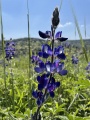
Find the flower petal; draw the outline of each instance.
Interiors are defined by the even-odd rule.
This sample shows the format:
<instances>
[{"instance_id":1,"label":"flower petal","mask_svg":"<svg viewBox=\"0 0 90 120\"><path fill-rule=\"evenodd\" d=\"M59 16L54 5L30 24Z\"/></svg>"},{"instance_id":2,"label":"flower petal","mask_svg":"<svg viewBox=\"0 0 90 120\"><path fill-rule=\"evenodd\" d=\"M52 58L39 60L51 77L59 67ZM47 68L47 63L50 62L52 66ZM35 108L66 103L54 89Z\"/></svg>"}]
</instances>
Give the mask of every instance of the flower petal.
<instances>
[{"instance_id":1,"label":"flower petal","mask_svg":"<svg viewBox=\"0 0 90 120\"><path fill-rule=\"evenodd\" d=\"M62 33L62 31L60 31L56 33L55 38L56 39L61 37Z\"/></svg>"},{"instance_id":2,"label":"flower petal","mask_svg":"<svg viewBox=\"0 0 90 120\"><path fill-rule=\"evenodd\" d=\"M63 75L67 75L67 70L62 70L58 73L63 76Z\"/></svg>"},{"instance_id":3,"label":"flower petal","mask_svg":"<svg viewBox=\"0 0 90 120\"><path fill-rule=\"evenodd\" d=\"M38 97L37 101L37 105L39 106L43 103L42 102Z\"/></svg>"},{"instance_id":4,"label":"flower petal","mask_svg":"<svg viewBox=\"0 0 90 120\"><path fill-rule=\"evenodd\" d=\"M57 57L60 59L65 60L66 57L64 53L60 53L62 54L58 54Z\"/></svg>"},{"instance_id":5,"label":"flower petal","mask_svg":"<svg viewBox=\"0 0 90 120\"><path fill-rule=\"evenodd\" d=\"M32 94L32 95L34 98L38 98L38 96L37 91L33 91Z\"/></svg>"},{"instance_id":6,"label":"flower petal","mask_svg":"<svg viewBox=\"0 0 90 120\"><path fill-rule=\"evenodd\" d=\"M39 30L39 35L40 37L45 39L46 37L47 39L47 35L44 33L40 31Z\"/></svg>"},{"instance_id":7,"label":"flower petal","mask_svg":"<svg viewBox=\"0 0 90 120\"><path fill-rule=\"evenodd\" d=\"M40 84L41 78L40 76L37 76L37 80Z\"/></svg>"},{"instance_id":8,"label":"flower petal","mask_svg":"<svg viewBox=\"0 0 90 120\"><path fill-rule=\"evenodd\" d=\"M40 52L38 53L39 57L42 57L44 55L42 54L44 53Z\"/></svg>"},{"instance_id":9,"label":"flower petal","mask_svg":"<svg viewBox=\"0 0 90 120\"><path fill-rule=\"evenodd\" d=\"M60 82L55 82L55 86L58 87L60 86Z\"/></svg>"},{"instance_id":10,"label":"flower petal","mask_svg":"<svg viewBox=\"0 0 90 120\"><path fill-rule=\"evenodd\" d=\"M65 41L69 38L61 37L56 39L59 40L61 42Z\"/></svg>"},{"instance_id":11,"label":"flower petal","mask_svg":"<svg viewBox=\"0 0 90 120\"><path fill-rule=\"evenodd\" d=\"M53 98L55 95L53 91L51 91L50 94L51 97Z\"/></svg>"},{"instance_id":12,"label":"flower petal","mask_svg":"<svg viewBox=\"0 0 90 120\"><path fill-rule=\"evenodd\" d=\"M42 71L44 70L38 67L36 67L34 68L35 72L40 73L44 72Z\"/></svg>"},{"instance_id":13,"label":"flower petal","mask_svg":"<svg viewBox=\"0 0 90 120\"><path fill-rule=\"evenodd\" d=\"M42 84L38 84L38 90L42 91L41 90L43 89L43 85Z\"/></svg>"}]
</instances>

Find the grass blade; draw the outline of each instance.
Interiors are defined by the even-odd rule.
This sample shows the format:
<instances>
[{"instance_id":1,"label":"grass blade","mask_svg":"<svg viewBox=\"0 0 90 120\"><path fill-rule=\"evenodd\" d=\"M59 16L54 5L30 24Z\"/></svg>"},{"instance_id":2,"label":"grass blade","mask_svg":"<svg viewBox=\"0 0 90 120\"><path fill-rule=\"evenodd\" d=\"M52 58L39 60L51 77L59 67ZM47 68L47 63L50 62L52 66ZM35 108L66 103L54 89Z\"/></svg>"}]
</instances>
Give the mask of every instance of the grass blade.
<instances>
[{"instance_id":1,"label":"grass blade","mask_svg":"<svg viewBox=\"0 0 90 120\"><path fill-rule=\"evenodd\" d=\"M84 27L85 39L86 37L86 19L84 19Z\"/></svg>"},{"instance_id":2,"label":"grass blade","mask_svg":"<svg viewBox=\"0 0 90 120\"><path fill-rule=\"evenodd\" d=\"M74 10L72 5L71 0L69 0L71 9L73 14L74 19L77 30L81 43L82 49L85 56L86 61L88 62L88 57L85 49L84 42L82 38L82 37L78 23Z\"/></svg>"},{"instance_id":3,"label":"grass blade","mask_svg":"<svg viewBox=\"0 0 90 120\"><path fill-rule=\"evenodd\" d=\"M60 4L59 11L60 12L62 5L63 0L61 0Z\"/></svg>"},{"instance_id":4,"label":"grass blade","mask_svg":"<svg viewBox=\"0 0 90 120\"><path fill-rule=\"evenodd\" d=\"M4 43L4 38L3 31L3 27L2 14L1 1L1 0L0 1L0 23L1 35L2 46L2 50L3 60L4 74L4 79L5 89L6 91L6 75L5 70L6 72L5 67L5 53L4 46L5 48Z\"/></svg>"},{"instance_id":5,"label":"grass blade","mask_svg":"<svg viewBox=\"0 0 90 120\"><path fill-rule=\"evenodd\" d=\"M32 97L32 93L31 95L32 91L32 83L30 78L31 76L30 72L31 74L31 68L30 70L31 66L31 47L30 49L31 45L30 32L30 28L29 15L29 9L28 0L27 1L27 16L28 30L28 43L29 53L29 57L28 55L29 59L29 79L28 77L29 82L28 80L29 84L28 95L28 99L29 107L32 106L32 100L30 103L29 99L30 101L29 97Z\"/></svg>"}]
</instances>

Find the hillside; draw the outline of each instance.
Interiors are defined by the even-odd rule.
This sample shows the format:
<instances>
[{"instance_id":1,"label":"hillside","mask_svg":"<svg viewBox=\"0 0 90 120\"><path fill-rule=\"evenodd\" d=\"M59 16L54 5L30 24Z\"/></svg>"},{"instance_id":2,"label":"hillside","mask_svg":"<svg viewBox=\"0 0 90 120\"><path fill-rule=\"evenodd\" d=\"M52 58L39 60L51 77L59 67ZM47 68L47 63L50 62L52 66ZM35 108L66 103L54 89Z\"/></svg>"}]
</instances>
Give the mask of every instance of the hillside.
<instances>
[{"instance_id":1,"label":"hillside","mask_svg":"<svg viewBox=\"0 0 90 120\"><path fill-rule=\"evenodd\" d=\"M15 41L16 46L16 50L18 54L24 54L28 53L28 38L21 38L17 39L13 39L14 43ZM40 49L42 44L47 43L47 40L40 39L36 38L31 38L31 47L33 51L36 51ZM65 42L62 43L68 43L72 46L81 48L79 47L81 47L81 44L80 40L68 40ZM86 39L87 40L84 40L85 45L88 49L90 45L90 39ZM2 45L0 40L0 55L2 52L2 46L1 48ZM57 45L60 43L56 44L58 43L55 44ZM6 42L8 41L7 39Z\"/></svg>"}]
</instances>

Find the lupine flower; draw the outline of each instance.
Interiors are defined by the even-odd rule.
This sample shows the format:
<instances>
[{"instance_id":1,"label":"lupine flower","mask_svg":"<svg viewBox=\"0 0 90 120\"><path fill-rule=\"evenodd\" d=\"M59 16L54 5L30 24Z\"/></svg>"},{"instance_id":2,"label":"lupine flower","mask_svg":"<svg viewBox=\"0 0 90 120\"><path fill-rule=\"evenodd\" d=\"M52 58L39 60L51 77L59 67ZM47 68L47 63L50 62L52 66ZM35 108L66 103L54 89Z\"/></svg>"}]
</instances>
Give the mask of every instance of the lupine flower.
<instances>
[{"instance_id":1,"label":"lupine flower","mask_svg":"<svg viewBox=\"0 0 90 120\"><path fill-rule=\"evenodd\" d=\"M72 57L72 64L78 64L79 61L77 57L73 56Z\"/></svg>"},{"instance_id":2,"label":"lupine flower","mask_svg":"<svg viewBox=\"0 0 90 120\"><path fill-rule=\"evenodd\" d=\"M8 42L7 41L5 50L6 56L5 58L8 60L12 59L14 57L15 53L15 43L13 42Z\"/></svg>"},{"instance_id":3,"label":"lupine flower","mask_svg":"<svg viewBox=\"0 0 90 120\"><path fill-rule=\"evenodd\" d=\"M63 46L59 46L56 48L54 48L54 52L53 53L51 48L48 44L44 44L44 46L43 44L40 53L39 51L37 58L36 56L32 56L32 62L36 62L38 63L35 67L35 69L34 67L35 72L40 73L44 73L40 76L41 75L37 76L38 88L38 90L41 91L40 96L38 96L38 92L36 91L33 92L33 97L36 98L37 98L37 104L40 105L44 102L43 94L41 94L43 89L47 89L48 92L51 97L54 97L54 90L58 87L60 86L60 82L56 82L54 78L55 77L50 77L51 74L59 73L57 74L61 75L65 75L67 74L67 70L64 69L64 62L60 62L60 60L65 60L66 57L64 53L64 48ZM54 59L53 63L50 61L46 61L46 63L45 63L42 61L41 61L39 57L41 57L45 59L46 59L51 56L53 55L55 57L55 61Z\"/></svg>"},{"instance_id":4,"label":"lupine flower","mask_svg":"<svg viewBox=\"0 0 90 120\"><path fill-rule=\"evenodd\" d=\"M40 60L39 56L32 55L34 56L31 57L32 63L33 63L37 64L43 61L41 60Z\"/></svg>"},{"instance_id":5,"label":"lupine flower","mask_svg":"<svg viewBox=\"0 0 90 120\"><path fill-rule=\"evenodd\" d=\"M44 44L43 46L42 44L42 48L38 55L41 57L46 58L47 58L52 55L52 51L50 46L48 44Z\"/></svg>"},{"instance_id":6,"label":"lupine flower","mask_svg":"<svg viewBox=\"0 0 90 120\"><path fill-rule=\"evenodd\" d=\"M56 73L62 76L67 74L67 70L64 69L64 62L60 61L63 60L65 60L66 57L64 53L64 47L62 46L61 45L55 48L54 47L53 45L55 40L62 42L68 39L69 38L66 38L62 37L62 31L60 31L55 34L55 30L57 27L60 21L59 18L59 13L58 8L55 8L54 12L53 13L51 29L51 31L46 31L45 33L40 31L39 32L39 36L44 39L51 39L52 44L52 48L47 44L42 45L41 51L38 53L38 57L34 56L32 58L32 62L37 62L37 63L34 69L35 71L36 72L40 74L37 77L38 87L36 91L35 89L32 93L33 97L36 98L37 104L39 107L40 108L43 103L47 99L48 95L53 98L55 95L54 91L56 91L54 90L60 86L60 82L56 81L54 77L54 73L55 75ZM39 57L46 59L46 62L43 62ZM51 62L50 59L48 61L48 57L49 59L51 56Z\"/></svg>"},{"instance_id":7,"label":"lupine flower","mask_svg":"<svg viewBox=\"0 0 90 120\"><path fill-rule=\"evenodd\" d=\"M87 68L86 66L86 70L90 72L90 63L89 61Z\"/></svg>"},{"instance_id":8,"label":"lupine flower","mask_svg":"<svg viewBox=\"0 0 90 120\"><path fill-rule=\"evenodd\" d=\"M53 52L52 51L51 47L47 44L43 44L45 45L42 45L42 49L41 50L38 54L38 57L35 56L32 56L33 60L32 62L36 62L37 60L38 64L35 66L34 70L36 70L34 71L41 74L42 72L42 75L37 76L38 88L39 89L35 91L34 90L32 94L33 96L33 97L37 99L37 103L39 106L46 100L45 96L44 96L42 91L45 89L50 96L53 97L54 97L55 94L54 93L55 89L60 86L60 82L56 82L53 76L50 75L52 74L54 75L56 73L62 76L67 74L67 70L64 69L64 62L60 62L60 60L65 60L66 57L64 53L64 47L62 46L57 46L59 47L55 48ZM40 58L39 57L41 57L45 59L47 59L47 58L52 56L52 54L54 58L55 56L55 60L53 62L49 61L45 61L47 62L40 61Z\"/></svg>"},{"instance_id":9,"label":"lupine flower","mask_svg":"<svg viewBox=\"0 0 90 120\"><path fill-rule=\"evenodd\" d=\"M55 40L57 40L61 42L65 41L69 38L62 37L62 31L58 31L55 36Z\"/></svg>"},{"instance_id":10,"label":"lupine flower","mask_svg":"<svg viewBox=\"0 0 90 120\"><path fill-rule=\"evenodd\" d=\"M60 86L60 82L55 82L54 76L53 78L52 76L51 81L48 85L47 88L48 92L52 98L53 96L54 98L54 90L58 87Z\"/></svg>"},{"instance_id":11,"label":"lupine flower","mask_svg":"<svg viewBox=\"0 0 90 120\"><path fill-rule=\"evenodd\" d=\"M37 80L39 84L38 85L38 90L42 90L47 87L47 85L49 81L49 74L44 74L41 76L37 76Z\"/></svg>"},{"instance_id":12,"label":"lupine flower","mask_svg":"<svg viewBox=\"0 0 90 120\"><path fill-rule=\"evenodd\" d=\"M58 46L58 47L54 49L54 53L56 57L57 56L59 59L63 59L63 61L66 57L64 53L64 47L62 46Z\"/></svg>"},{"instance_id":13,"label":"lupine flower","mask_svg":"<svg viewBox=\"0 0 90 120\"><path fill-rule=\"evenodd\" d=\"M33 97L37 99L37 105L40 106L44 101L44 96L42 91L37 92L39 91L33 91L32 93Z\"/></svg>"}]
</instances>

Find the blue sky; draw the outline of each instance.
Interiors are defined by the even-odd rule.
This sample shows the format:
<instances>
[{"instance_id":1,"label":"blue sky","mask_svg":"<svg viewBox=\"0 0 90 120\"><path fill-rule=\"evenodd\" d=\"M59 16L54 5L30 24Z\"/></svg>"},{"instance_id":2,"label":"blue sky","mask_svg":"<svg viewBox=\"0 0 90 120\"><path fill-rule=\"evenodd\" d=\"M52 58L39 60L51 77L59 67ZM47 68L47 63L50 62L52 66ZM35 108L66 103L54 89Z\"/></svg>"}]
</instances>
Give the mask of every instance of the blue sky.
<instances>
[{"instance_id":1,"label":"blue sky","mask_svg":"<svg viewBox=\"0 0 90 120\"><path fill-rule=\"evenodd\" d=\"M2 0L2 13L3 17L4 35L6 39L8 39L12 37L13 39L18 38L28 37L27 36L27 5L26 0ZM56 6L60 6L60 0L28 0L29 2L30 20L30 36L33 37L39 37L38 32L40 30L44 32L47 30L50 30L51 21L52 13L54 9ZM67 37L70 39L75 39L75 26L73 17L70 6L69 1L70 0L63 0L62 7L60 13L60 23L57 30L62 30L62 36ZM84 18L86 18L87 37L88 38L90 38L90 4L90 0L71 0L77 17L80 28L82 35L83 38L85 38L84 31ZM78 39L78 34L77 32L76 39Z\"/></svg>"}]
</instances>

